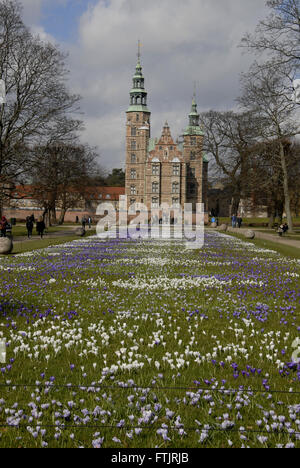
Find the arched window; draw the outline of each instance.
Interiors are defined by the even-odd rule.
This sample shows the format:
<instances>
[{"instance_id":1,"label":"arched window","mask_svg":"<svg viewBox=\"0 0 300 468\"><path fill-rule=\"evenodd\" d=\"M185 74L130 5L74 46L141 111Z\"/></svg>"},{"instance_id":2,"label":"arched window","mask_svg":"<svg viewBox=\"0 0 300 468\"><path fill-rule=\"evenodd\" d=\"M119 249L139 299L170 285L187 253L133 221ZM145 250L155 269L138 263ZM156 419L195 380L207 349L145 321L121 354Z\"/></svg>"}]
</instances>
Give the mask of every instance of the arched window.
<instances>
[{"instance_id":1,"label":"arched window","mask_svg":"<svg viewBox=\"0 0 300 468\"><path fill-rule=\"evenodd\" d=\"M159 183L157 182L153 182L152 185L152 192L155 193L159 193Z\"/></svg>"},{"instance_id":2,"label":"arched window","mask_svg":"<svg viewBox=\"0 0 300 468\"><path fill-rule=\"evenodd\" d=\"M179 193L179 183L177 182L173 182L172 185L172 193L177 194Z\"/></svg>"}]
</instances>

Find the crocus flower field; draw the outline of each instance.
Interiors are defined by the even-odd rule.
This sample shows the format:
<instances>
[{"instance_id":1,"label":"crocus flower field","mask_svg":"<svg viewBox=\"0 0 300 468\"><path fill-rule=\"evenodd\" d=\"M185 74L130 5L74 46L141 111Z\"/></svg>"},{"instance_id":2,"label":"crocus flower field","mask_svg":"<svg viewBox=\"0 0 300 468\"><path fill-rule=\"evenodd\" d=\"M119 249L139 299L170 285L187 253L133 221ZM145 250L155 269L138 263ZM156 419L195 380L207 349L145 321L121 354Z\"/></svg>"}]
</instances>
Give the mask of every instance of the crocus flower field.
<instances>
[{"instance_id":1,"label":"crocus flower field","mask_svg":"<svg viewBox=\"0 0 300 468\"><path fill-rule=\"evenodd\" d=\"M295 358L295 343L300 335L299 305L300 299L300 261L286 258L273 251L260 249L249 243L215 232L208 232L203 250L185 250L183 242L172 240L102 240L94 237L21 255L0 258L0 339L6 343L6 362L0 365L0 447L170 448L215 447L300 447L300 366Z\"/></svg>"}]
</instances>

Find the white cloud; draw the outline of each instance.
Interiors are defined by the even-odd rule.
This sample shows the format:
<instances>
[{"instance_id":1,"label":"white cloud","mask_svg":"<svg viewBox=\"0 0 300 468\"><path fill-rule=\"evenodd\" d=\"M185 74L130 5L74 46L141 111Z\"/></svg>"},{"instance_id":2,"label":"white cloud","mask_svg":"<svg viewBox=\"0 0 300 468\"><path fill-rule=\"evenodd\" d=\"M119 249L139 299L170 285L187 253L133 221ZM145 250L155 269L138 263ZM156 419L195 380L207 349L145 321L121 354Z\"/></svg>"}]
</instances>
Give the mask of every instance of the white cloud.
<instances>
[{"instance_id":1,"label":"white cloud","mask_svg":"<svg viewBox=\"0 0 300 468\"><path fill-rule=\"evenodd\" d=\"M125 156L125 113L129 104L129 96L136 59L138 38L142 43L142 62L148 96L148 102L152 115L152 136L159 136L163 123L168 119L174 139L187 124L187 115L190 109L194 81L197 81L197 98L199 111L211 108L220 109L232 107L239 92L239 73L247 68L253 59L237 47L245 31L253 31L259 20L266 16L263 0L152 0L99 0L96 5L90 5L80 20L77 42L64 45L70 51L69 68L72 88L83 96L82 107L85 113L86 130L84 137L94 144L98 144L102 154L102 163L108 167L122 166ZM22 0L31 4L35 0ZM43 0L36 0L37 5Z\"/></svg>"},{"instance_id":2,"label":"white cloud","mask_svg":"<svg viewBox=\"0 0 300 468\"><path fill-rule=\"evenodd\" d=\"M41 12L43 0L21 0L21 3L23 7L23 17L25 24L29 26L36 25L38 24L41 19Z\"/></svg>"},{"instance_id":3,"label":"white cloud","mask_svg":"<svg viewBox=\"0 0 300 468\"><path fill-rule=\"evenodd\" d=\"M21 0L21 4L23 8L23 12L22 17L25 24L29 27L31 31L34 35L38 35L42 41L49 42L56 44L57 42L55 38L52 35L45 31L44 27L40 24L42 19L42 9L43 5L47 0ZM57 1L65 1L63 0L54 0Z\"/></svg>"}]
</instances>

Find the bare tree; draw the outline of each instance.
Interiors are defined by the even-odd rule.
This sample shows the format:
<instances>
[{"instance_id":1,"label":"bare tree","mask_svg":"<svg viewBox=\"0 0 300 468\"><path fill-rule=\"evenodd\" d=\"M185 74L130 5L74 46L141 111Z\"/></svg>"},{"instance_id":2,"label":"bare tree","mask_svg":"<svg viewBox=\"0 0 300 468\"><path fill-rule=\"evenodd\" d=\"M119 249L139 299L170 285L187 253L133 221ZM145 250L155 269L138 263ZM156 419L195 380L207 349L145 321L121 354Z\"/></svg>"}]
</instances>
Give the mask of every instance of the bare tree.
<instances>
[{"instance_id":1,"label":"bare tree","mask_svg":"<svg viewBox=\"0 0 300 468\"><path fill-rule=\"evenodd\" d=\"M259 138L263 141L277 141L279 146L279 152L283 181L285 208L288 223L291 231L293 227L290 204L289 175L284 143L288 139L290 139L299 133L300 127L299 120L296 113L296 103L290 99L286 94L286 86L287 76L292 76L292 68L290 65L272 66L265 67L254 63L247 74L243 74L241 79L242 91L242 95L239 101L245 109L250 111L261 119L265 124L261 126Z\"/></svg>"},{"instance_id":2,"label":"bare tree","mask_svg":"<svg viewBox=\"0 0 300 468\"><path fill-rule=\"evenodd\" d=\"M300 178L300 142L294 141L290 146L288 157L289 171L289 181L291 197L291 207L294 214L297 218L300 214L300 186L299 182Z\"/></svg>"},{"instance_id":3,"label":"bare tree","mask_svg":"<svg viewBox=\"0 0 300 468\"><path fill-rule=\"evenodd\" d=\"M32 179L33 191L33 198L39 201L44 210L44 216L48 224L57 224L56 213L58 207L61 213L60 215L59 224L63 224L65 215L68 209L73 208L85 197L86 189L89 185L91 173L98 167L96 162L97 154L96 150L87 145L73 144L66 144L62 142L58 142L43 146L36 147L34 152L35 156L33 167Z\"/></svg>"},{"instance_id":4,"label":"bare tree","mask_svg":"<svg viewBox=\"0 0 300 468\"><path fill-rule=\"evenodd\" d=\"M232 190L232 213L237 213L241 199L245 193L248 183L249 154L251 153L251 148L255 144L257 136L257 127L260 126L260 120L251 113L247 112L242 113L210 111L201 114L200 119L205 134L204 143L204 150L213 156L215 162L215 166L221 177L225 177L227 181L227 186Z\"/></svg>"},{"instance_id":5,"label":"bare tree","mask_svg":"<svg viewBox=\"0 0 300 468\"><path fill-rule=\"evenodd\" d=\"M79 97L69 93L65 84L67 73L65 65L65 57L53 44L42 42L38 37L34 37L22 22L20 5L17 1L5 0L0 0L0 79L4 80L6 89L6 104L1 105L0 114L0 184L8 189L12 181L16 181L24 172L30 170L30 150L34 144L42 144L46 141L67 138L81 127L81 122L70 116L77 111ZM0 212L3 201L0 199ZM26 147L26 151L21 150Z\"/></svg>"},{"instance_id":6,"label":"bare tree","mask_svg":"<svg viewBox=\"0 0 300 468\"><path fill-rule=\"evenodd\" d=\"M259 23L254 34L247 34L242 38L241 46L258 53L269 54L277 64L287 63L297 69L299 69L300 59L300 4L299 0L268 0L266 3L271 10L270 15Z\"/></svg>"}]
</instances>

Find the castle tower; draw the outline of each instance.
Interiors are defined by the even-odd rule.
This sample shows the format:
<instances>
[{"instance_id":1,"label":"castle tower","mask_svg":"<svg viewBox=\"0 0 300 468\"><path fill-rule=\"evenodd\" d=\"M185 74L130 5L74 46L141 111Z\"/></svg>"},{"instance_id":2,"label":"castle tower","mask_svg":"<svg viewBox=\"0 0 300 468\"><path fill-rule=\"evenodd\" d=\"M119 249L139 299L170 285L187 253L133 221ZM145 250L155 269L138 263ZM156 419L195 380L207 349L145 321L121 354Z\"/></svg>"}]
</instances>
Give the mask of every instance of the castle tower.
<instances>
[{"instance_id":1,"label":"castle tower","mask_svg":"<svg viewBox=\"0 0 300 468\"><path fill-rule=\"evenodd\" d=\"M203 177L203 133L201 130L199 122L200 117L196 107L195 94L192 101L192 107L189 116L189 125L186 129L183 136L184 140L183 145L183 153L187 171L186 180L186 203L193 203L193 212L196 208L196 203L202 203L203 193L202 181Z\"/></svg>"},{"instance_id":2,"label":"castle tower","mask_svg":"<svg viewBox=\"0 0 300 468\"><path fill-rule=\"evenodd\" d=\"M150 112L147 107L147 92L144 86L144 79L142 71L142 67L140 61L140 50L138 56L138 60L133 78L133 85L130 94L130 105L127 111L126 132L126 174L125 191L129 204L138 203L145 203L146 199L146 184L145 180L146 176L145 172L146 168L147 153L150 136Z\"/></svg>"}]
</instances>

